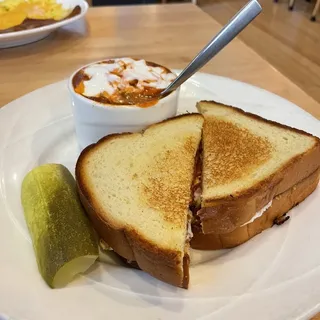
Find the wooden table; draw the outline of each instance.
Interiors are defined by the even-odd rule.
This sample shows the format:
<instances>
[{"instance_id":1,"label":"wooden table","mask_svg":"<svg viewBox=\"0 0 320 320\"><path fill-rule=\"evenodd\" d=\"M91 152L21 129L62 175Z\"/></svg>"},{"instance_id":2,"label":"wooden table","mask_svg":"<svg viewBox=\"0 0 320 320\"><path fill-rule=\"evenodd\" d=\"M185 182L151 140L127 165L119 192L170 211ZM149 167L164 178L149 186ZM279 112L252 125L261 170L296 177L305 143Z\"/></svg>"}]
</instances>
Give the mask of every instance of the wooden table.
<instances>
[{"instance_id":1,"label":"wooden table","mask_svg":"<svg viewBox=\"0 0 320 320\"><path fill-rule=\"evenodd\" d=\"M221 26L198 8L190 4L177 4L173 5L155 5L146 6L90 8L86 20L67 29L61 30L44 40L37 43L22 47L0 50L0 107L26 93L43 86L66 78L77 68L86 63L114 56L123 56L140 57L163 64L172 68L183 68L190 60L208 41L219 30ZM320 105L239 40L235 40L222 51L214 60L204 67L203 71L236 79L264 88L281 96L295 103L320 119Z\"/></svg>"},{"instance_id":2,"label":"wooden table","mask_svg":"<svg viewBox=\"0 0 320 320\"><path fill-rule=\"evenodd\" d=\"M78 67L89 62L112 56L125 56L140 57L166 65L173 68L183 68L198 51L220 29L220 25L197 7L191 4L176 4L172 5L159 5L120 7L102 7L90 8L85 22L79 23L68 30L60 30L48 38L37 43L20 47L0 50L0 68L1 74L0 97L0 107L14 99L30 91L67 77ZM292 101L320 119L320 105L239 40L235 40L222 51L214 60L204 67L203 71L220 75L244 81L266 89Z\"/></svg>"}]
</instances>

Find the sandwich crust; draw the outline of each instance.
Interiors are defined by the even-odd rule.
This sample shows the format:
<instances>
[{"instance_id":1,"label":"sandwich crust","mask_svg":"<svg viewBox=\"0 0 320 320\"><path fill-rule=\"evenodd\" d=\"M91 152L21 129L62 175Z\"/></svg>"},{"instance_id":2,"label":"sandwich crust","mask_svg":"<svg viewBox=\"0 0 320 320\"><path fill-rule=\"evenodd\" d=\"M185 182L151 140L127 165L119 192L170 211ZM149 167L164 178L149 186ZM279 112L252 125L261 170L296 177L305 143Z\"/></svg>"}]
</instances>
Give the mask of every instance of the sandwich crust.
<instances>
[{"instance_id":1,"label":"sandwich crust","mask_svg":"<svg viewBox=\"0 0 320 320\"><path fill-rule=\"evenodd\" d=\"M94 154L102 145L107 146L125 138L141 138L148 132L138 133L126 133L110 135L88 147L81 153L76 166L76 178L81 201L92 222L94 227L101 239L105 241L115 252L130 262L136 262L140 269L163 281L179 287L188 288L189 278L189 258L188 254L189 242L186 236L188 216L188 206L191 201L191 187L193 175L194 159L201 137L201 131L203 120L202 116L198 114L190 114L176 117L151 126L147 130L151 128L159 128L167 123L176 122L178 127L181 118L190 119L190 125L195 131L188 127L189 137L183 139L182 148L176 151L181 154L178 158L167 152L160 152L159 157L154 160L160 166L155 168L155 174L143 178L132 169L133 175L130 179L134 183L139 182L140 199L143 203L144 208L153 208L163 214L162 218L166 225L175 226L183 231L184 242L181 249L170 249L149 239L140 231L129 223L119 223L112 212L107 212L105 207L101 206L101 201L93 191L86 167L92 159ZM164 166L175 159L175 172ZM188 165L185 170L179 162L182 159L187 159ZM163 175L157 176L158 172L167 172L164 177ZM170 178L171 184L167 183L166 178ZM114 168L115 171L122 168ZM175 182L174 177L179 179ZM173 202L168 203L169 199Z\"/></svg>"},{"instance_id":2,"label":"sandwich crust","mask_svg":"<svg viewBox=\"0 0 320 320\"><path fill-rule=\"evenodd\" d=\"M239 245L247 241L263 231L273 226L277 221L277 219L283 219L285 214L292 208L297 205L310 195L316 188L319 182L320 176L320 167L316 171L286 191L278 195L273 198L271 207L264 212L262 216L259 217L252 222L238 228L230 232L218 234L215 233L207 234L202 233L200 229L194 228L194 236L191 241L191 247L195 249L204 250L214 250L231 248Z\"/></svg>"}]
</instances>

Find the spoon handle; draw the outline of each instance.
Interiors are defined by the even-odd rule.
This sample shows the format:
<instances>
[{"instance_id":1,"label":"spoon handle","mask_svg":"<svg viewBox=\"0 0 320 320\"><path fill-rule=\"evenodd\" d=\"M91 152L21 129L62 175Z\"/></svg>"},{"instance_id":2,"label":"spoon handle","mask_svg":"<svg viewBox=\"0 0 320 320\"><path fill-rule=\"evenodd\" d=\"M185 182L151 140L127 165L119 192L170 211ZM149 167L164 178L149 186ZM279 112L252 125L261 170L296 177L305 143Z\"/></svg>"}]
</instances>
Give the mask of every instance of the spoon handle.
<instances>
[{"instance_id":1,"label":"spoon handle","mask_svg":"<svg viewBox=\"0 0 320 320\"><path fill-rule=\"evenodd\" d=\"M208 62L221 50L234 38L260 13L262 9L259 3L255 0L251 0L230 20L228 24L224 26L218 34L206 45L190 63L179 75L166 89L162 91L161 95L164 96L175 90L183 83L202 67Z\"/></svg>"}]
</instances>

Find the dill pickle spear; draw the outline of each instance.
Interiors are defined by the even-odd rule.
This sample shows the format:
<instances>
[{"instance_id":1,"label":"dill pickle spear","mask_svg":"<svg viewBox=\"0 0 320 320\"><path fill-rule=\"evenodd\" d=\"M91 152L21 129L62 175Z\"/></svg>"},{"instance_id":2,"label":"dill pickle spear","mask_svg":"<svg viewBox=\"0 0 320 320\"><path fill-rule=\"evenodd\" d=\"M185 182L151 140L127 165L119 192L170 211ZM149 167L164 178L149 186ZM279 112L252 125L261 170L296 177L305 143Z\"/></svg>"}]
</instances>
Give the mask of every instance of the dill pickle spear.
<instances>
[{"instance_id":1,"label":"dill pickle spear","mask_svg":"<svg viewBox=\"0 0 320 320\"><path fill-rule=\"evenodd\" d=\"M71 281L76 274L86 271L94 262L98 256L98 244L95 234L80 202L76 189L76 182L68 169L61 165L57 164L47 164L36 168L29 172L24 179L22 184L21 199L25 217L32 240L34 250L39 270L43 278L51 288L56 288L64 286Z\"/></svg>"}]
</instances>

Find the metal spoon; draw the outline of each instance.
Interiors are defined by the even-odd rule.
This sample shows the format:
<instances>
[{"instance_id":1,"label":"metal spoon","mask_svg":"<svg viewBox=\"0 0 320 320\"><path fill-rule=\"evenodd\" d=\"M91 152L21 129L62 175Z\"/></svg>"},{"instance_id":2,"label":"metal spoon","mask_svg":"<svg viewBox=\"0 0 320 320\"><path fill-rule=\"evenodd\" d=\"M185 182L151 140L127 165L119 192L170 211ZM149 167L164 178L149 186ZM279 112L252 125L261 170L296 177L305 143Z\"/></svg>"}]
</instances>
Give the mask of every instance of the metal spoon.
<instances>
[{"instance_id":1,"label":"metal spoon","mask_svg":"<svg viewBox=\"0 0 320 320\"><path fill-rule=\"evenodd\" d=\"M180 86L196 72L207 63L221 50L243 30L256 16L258 16L262 9L259 3L255 0L251 0L230 20L228 24L224 26L218 34L206 45L190 63L169 86L160 93L162 97L167 95L178 88Z\"/></svg>"}]
</instances>

